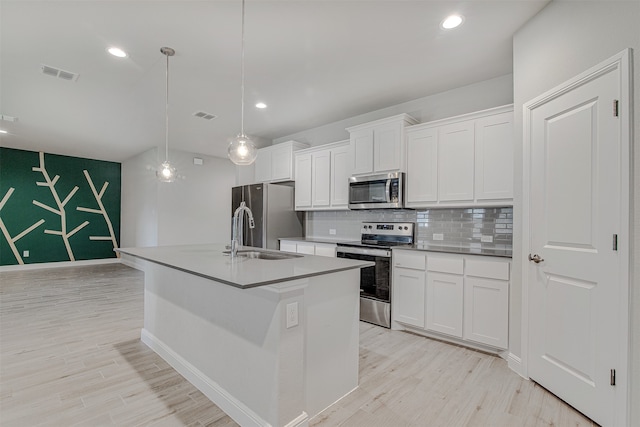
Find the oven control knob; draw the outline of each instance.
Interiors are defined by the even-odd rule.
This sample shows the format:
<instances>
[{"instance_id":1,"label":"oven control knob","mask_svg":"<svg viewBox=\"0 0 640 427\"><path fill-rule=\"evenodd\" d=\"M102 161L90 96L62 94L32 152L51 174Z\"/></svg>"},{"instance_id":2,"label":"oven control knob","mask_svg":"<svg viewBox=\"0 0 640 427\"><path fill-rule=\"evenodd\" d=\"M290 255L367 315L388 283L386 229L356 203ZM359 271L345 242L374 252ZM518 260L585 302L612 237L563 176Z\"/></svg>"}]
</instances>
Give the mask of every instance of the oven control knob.
<instances>
[{"instance_id":1,"label":"oven control knob","mask_svg":"<svg viewBox=\"0 0 640 427\"><path fill-rule=\"evenodd\" d=\"M404 226L404 230L408 230L408 226Z\"/></svg>"}]
</instances>

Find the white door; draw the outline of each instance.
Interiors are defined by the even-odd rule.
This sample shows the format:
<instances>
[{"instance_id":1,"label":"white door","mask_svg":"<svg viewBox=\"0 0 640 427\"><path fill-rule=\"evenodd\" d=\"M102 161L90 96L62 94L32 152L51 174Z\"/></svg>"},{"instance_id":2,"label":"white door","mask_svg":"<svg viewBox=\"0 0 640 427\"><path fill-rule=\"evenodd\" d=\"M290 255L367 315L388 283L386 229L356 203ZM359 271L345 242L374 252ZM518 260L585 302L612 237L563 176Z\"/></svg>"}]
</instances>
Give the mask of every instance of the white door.
<instances>
[{"instance_id":1,"label":"white door","mask_svg":"<svg viewBox=\"0 0 640 427\"><path fill-rule=\"evenodd\" d=\"M613 67L592 79L586 79L558 91L558 96L548 96L529 106L529 115L524 117L529 127L530 155L530 250L535 259L528 263L529 292L529 376L601 425L614 425L616 387L611 385L611 369L627 372L619 363L622 339L620 328L621 300L621 292L620 253L613 248L614 235L621 233L621 214L620 117L613 117L613 101L620 98L620 70Z\"/></svg>"}]
</instances>

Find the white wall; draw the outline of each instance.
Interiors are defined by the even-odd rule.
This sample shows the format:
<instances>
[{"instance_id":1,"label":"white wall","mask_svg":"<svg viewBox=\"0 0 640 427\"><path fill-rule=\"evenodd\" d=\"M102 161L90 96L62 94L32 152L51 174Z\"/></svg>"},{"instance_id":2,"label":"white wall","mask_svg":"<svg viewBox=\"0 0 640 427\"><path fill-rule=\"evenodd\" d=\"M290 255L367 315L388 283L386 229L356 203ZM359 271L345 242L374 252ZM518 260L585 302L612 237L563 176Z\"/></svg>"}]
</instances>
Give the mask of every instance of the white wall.
<instances>
[{"instance_id":1,"label":"white wall","mask_svg":"<svg viewBox=\"0 0 640 427\"><path fill-rule=\"evenodd\" d=\"M231 197L231 189L235 184L235 166L227 159L213 157L173 150L169 154L169 159L175 166L179 176L184 177L172 183L160 183L155 176L155 171L165 151L154 148L122 162L122 246L127 247L224 242L230 239ZM193 157L202 158L203 165L193 165Z\"/></svg>"},{"instance_id":2,"label":"white wall","mask_svg":"<svg viewBox=\"0 0 640 427\"><path fill-rule=\"evenodd\" d=\"M158 182L155 176L155 171L158 155L158 148L153 148L122 162L121 167L121 247L150 246L157 246L157 234L158 218L157 205L157 186Z\"/></svg>"},{"instance_id":3,"label":"white wall","mask_svg":"<svg viewBox=\"0 0 640 427\"><path fill-rule=\"evenodd\" d=\"M422 122L426 122L513 103L513 85L512 74L499 77L432 95L346 119L315 128L274 139L273 143L275 144L291 140L308 143L311 147L349 139L349 135L345 128L403 113L407 113Z\"/></svg>"},{"instance_id":4,"label":"white wall","mask_svg":"<svg viewBox=\"0 0 640 427\"><path fill-rule=\"evenodd\" d=\"M526 102L603 61L626 48L634 48L633 78L635 82L634 99L636 108L640 108L640 1L559 1L552 2L514 35L514 92L515 126L517 142L515 151L516 165L522 164L522 106ZM511 289L510 326L511 352L521 356L521 285L520 281L523 261L528 251L522 247L522 183L521 168L516 167L514 209L514 248L513 265L514 283ZM632 274L630 299L632 322L632 373L630 402L636 402L632 407L632 416L629 425L640 425L640 367L640 251L632 251ZM636 166L634 173L632 219L635 214L635 221L632 225L633 236L630 240L633 247L640 248L640 169ZM640 165L640 123L636 114L633 147L636 165Z\"/></svg>"}]
</instances>

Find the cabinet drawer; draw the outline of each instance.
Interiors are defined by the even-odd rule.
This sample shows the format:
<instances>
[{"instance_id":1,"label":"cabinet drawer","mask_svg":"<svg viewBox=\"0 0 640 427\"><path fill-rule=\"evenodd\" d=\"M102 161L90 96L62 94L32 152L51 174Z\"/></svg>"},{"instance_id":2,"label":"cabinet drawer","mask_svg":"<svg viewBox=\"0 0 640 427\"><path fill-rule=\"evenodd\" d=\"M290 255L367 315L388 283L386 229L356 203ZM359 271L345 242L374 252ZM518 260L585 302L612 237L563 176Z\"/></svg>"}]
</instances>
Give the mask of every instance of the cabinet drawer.
<instances>
[{"instance_id":1,"label":"cabinet drawer","mask_svg":"<svg viewBox=\"0 0 640 427\"><path fill-rule=\"evenodd\" d=\"M458 274L462 275L464 266L464 259L461 257L441 256L433 255L429 255L427 259L427 270L429 271L447 273L454 274Z\"/></svg>"},{"instance_id":2,"label":"cabinet drawer","mask_svg":"<svg viewBox=\"0 0 640 427\"><path fill-rule=\"evenodd\" d=\"M393 251L393 266L398 267L425 271L426 267L426 256L424 253L416 251Z\"/></svg>"},{"instance_id":3,"label":"cabinet drawer","mask_svg":"<svg viewBox=\"0 0 640 427\"><path fill-rule=\"evenodd\" d=\"M466 276L471 276L496 279L501 280L509 280L509 262L481 260L467 259L465 270Z\"/></svg>"}]
</instances>

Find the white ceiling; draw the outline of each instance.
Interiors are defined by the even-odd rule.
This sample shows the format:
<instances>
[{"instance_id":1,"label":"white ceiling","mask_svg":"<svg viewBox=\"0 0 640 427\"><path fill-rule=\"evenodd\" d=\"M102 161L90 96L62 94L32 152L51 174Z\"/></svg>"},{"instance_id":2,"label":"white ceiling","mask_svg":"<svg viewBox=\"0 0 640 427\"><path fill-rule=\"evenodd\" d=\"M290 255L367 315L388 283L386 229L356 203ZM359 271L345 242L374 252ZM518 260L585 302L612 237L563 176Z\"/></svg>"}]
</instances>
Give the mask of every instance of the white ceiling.
<instances>
[{"instance_id":1,"label":"white ceiling","mask_svg":"<svg viewBox=\"0 0 640 427\"><path fill-rule=\"evenodd\" d=\"M107 160L120 161L154 146L164 146L165 56L159 52L162 45L174 48L177 54L170 59L170 148L225 157L228 140L240 131L240 1L153 1L149 0L59 1L0 0L0 114L17 117L17 122L0 121L0 128L10 132L0 136L1 146ZM245 131L262 142L321 125L512 72L512 34L547 4L548 0L470 1L269 0L246 0L246 102ZM41 63L80 74L76 82L65 81L41 74ZM458 29L446 31L438 27L442 19L453 12L464 14L466 22ZM115 44L131 55L125 59L114 58L105 51ZM211 122L191 116L198 110L219 116ZM262 111L253 106L260 99L270 106Z\"/></svg>"}]
</instances>

